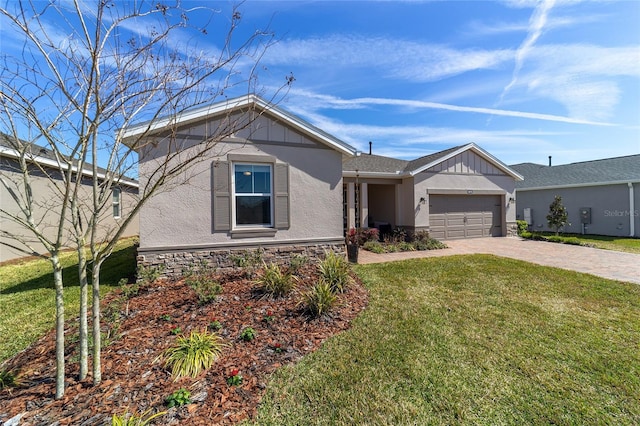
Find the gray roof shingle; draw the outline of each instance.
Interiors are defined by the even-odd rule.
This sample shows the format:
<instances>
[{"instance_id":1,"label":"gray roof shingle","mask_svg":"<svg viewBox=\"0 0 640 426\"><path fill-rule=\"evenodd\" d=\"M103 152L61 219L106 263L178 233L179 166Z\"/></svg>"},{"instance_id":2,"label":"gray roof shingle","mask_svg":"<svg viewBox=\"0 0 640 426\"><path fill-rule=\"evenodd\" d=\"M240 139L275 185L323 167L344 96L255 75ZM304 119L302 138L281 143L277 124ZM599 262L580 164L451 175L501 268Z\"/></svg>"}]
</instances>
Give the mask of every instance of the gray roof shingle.
<instances>
[{"instance_id":1,"label":"gray roof shingle","mask_svg":"<svg viewBox=\"0 0 640 426\"><path fill-rule=\"evenodd\" d=\"M343 170L348 171L371 172L386 173L409 173L423 166L435 161L461 148L463 146L457 146L409 161L371 154L362 154L357 157L350 158L343 162Z\"/></svg>"},{"instance_id":2,"label":"gray roof shingle","mask_svg":"<svg viewBox=\"0 0 640 426\"><path fill-rule=\"evenodd\" d=\"M558 187L572 185L604 183L626 181L640 181L640 154L634 155L574 163L549 167L549 166L531 163L516 164L509 167L524 176L524 181L516 182L516 189L552 187Z\"/></svg>"}]
</instances>

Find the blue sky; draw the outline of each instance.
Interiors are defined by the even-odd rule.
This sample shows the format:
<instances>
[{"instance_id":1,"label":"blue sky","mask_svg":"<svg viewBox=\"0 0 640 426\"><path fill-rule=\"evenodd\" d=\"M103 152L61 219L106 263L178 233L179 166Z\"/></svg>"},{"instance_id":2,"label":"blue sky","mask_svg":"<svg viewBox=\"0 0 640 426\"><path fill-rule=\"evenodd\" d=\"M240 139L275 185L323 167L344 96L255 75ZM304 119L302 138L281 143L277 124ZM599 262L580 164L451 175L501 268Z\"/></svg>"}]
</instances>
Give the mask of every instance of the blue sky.
<instances>
[{"instance_id":1,"label":"blue sky","mask_svg":"<svg viewBox=\"0 0 640 426\"><path fill-rule=\"evenodd\" d=\"M367 153L370 140L375 154L410 159L473 141L507 164L526 162L546 163L549 155L559 164L640 153L640 1L541 1L517 0L496 2L482 1L246 1L240 5L242 19L237 40L267 25L279 38L262 59L259 77L267 92L282 84L290 72L297 79L280 106ZM208 33L188 42L215 52L221 43L232 2L213 1L205 3L219 10L212 18ZM0 47L6 54L15 44L6 25L0 29ZM206 2L182 1L187 6L198 6Z\"/></svg>"},{"instance_id":2,"label":"blue sky","mask_svg":"<svg viewBox=\"0 0 640 426\"><path fill-rule=\"evenodd\" d=\"M536 1L330 2L265 2L249 1L242 6L244 25L269 23L281 40L265 55L263 78L280 78L290 70L297 79L282 106L365 152L371 139L375 154L409 159L473 141L507 163L531 162L546 163L549 154L557 164L640 153L640 2Z\"/></svg>"}]
</instances>

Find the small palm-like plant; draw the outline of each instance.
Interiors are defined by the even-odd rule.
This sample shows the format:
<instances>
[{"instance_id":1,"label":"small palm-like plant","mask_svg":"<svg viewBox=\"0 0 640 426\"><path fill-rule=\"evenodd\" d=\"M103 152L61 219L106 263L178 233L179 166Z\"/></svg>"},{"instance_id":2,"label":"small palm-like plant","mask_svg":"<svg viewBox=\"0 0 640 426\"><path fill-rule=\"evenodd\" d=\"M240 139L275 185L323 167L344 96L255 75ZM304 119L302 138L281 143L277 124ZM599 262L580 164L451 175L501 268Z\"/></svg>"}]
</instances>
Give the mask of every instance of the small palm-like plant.
<instances>
[{"instance_id":1,"label":"small palm-like plant","mask_svg":"<svg viewBox=\"0 0 640 426\"><path fill-rule=\"evenodd\" d=\"M279 297L284 296L294 290L296 286L295 277L289 273L284 273L279 265L273 263L269 265L264 264L264 271L261 277L256 282L264 293L273 297Z\"/></svg>"},{"instance_id":2,"label":"small palm-like plant","mask_svg":"<svg viewBox=\"0 0 640 426\"><path fill-rule=\"evenodd\" d=\"M112 415L112 426L145 426L149 425L152 420L165 414L166 414L166 411L160 412L155 414L151 414L151 409L139 415L131 414L127 413L121 416L117 415Z\"/></svg>"},{"instance_id":3,"label":"small palm-like plant","mask_svg":"<svg viewBox=\"0 0 640 426\"><path fill-rule=\"evenodd\" d=\"M165 367L171 368L172 374L176 379L186 376L195 377L199 375L202 370L210 368L213 363L220 355L225 345L221 337L215 334L203 330L202 332L193 331L189 337L181 336L177 338L176 345L167 349L164 353L165 361Z\"/></svg>"},{"instance_id":4,"label":"small palm-like plant","mask_svg":"<svg viewBox=\"0 0 640 426\"><path fill-rule=\"evenodd\" d=\"M319 263L318 270L323 281L329 284L331 290L335 293L342 293L351 282L350 269L348 262L344 257L332 252L328 252L326 255L324 260Z\"/></svg>"},{"instance_id":5,"label":"small palm-like plant","mask_svg":"<svg viewBox=\"0 0 640 426\"><path fill-rule=\"evenodd\" d=\"M302 293L302 299L300 303L304 304L308 312L313 316L317 317L327 313L336 305L337 297L328 281L321 279L309 290Z\"/></svg>"}]
</instances>

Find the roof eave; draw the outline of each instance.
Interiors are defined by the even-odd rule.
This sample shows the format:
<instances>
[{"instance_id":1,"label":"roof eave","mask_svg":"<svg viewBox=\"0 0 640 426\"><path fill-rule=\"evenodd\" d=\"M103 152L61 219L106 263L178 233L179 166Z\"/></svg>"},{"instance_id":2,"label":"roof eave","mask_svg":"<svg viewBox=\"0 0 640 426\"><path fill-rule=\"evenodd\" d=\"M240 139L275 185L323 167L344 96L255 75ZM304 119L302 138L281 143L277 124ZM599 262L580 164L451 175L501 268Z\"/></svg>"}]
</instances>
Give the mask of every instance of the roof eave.
<instances>
[{"instance_id":1,"label":"roof eave","mask_svg":"<svg viewBox=\"0 0 640 426\"><path fill-rule=\"evenodd\" d=\"M255 95L251 94L211 105L178 114L177 116L160 118L156 120L144 122L128 128L120 129L120 137L127 146L137 136L145 134L151 134L173 124L185 124L196 121L225 112L230 112L252 104L265 111L290 124L294 127L324 144L345 155L352 157L357 156L357 149L346 143L334 137L323 132L306 122Z\"/></svg>"},{"instance_id":2,"label":"roof eave","mask_svg":"<svg viewBox=\"0 0 640 426\"><path fill-rule=\"evenodd\" d=\"M400 171L392 172L379 172L363 171L343 170L343 177L350 177L373 178L401 178L406 177L406 174Z\"/></svg>"}]
</instances>

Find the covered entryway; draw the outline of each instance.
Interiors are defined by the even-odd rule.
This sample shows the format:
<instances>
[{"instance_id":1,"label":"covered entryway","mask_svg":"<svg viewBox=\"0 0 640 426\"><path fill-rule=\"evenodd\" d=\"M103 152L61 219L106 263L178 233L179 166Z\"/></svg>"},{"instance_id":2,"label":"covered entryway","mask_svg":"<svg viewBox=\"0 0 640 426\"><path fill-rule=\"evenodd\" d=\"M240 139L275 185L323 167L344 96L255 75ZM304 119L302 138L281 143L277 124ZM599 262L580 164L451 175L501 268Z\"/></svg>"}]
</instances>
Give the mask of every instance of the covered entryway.
<instances>
[{"instance_id":1,"label":"covered entryway","mask_svg":"<svg viewBox=\"0 0 640 426\"><path fill-rule=\"evenodd\" d=\"M429 195L429 232L432 237L443 240L493 236L502 236L502 195Z\"/></svg>"}]
</instances>

